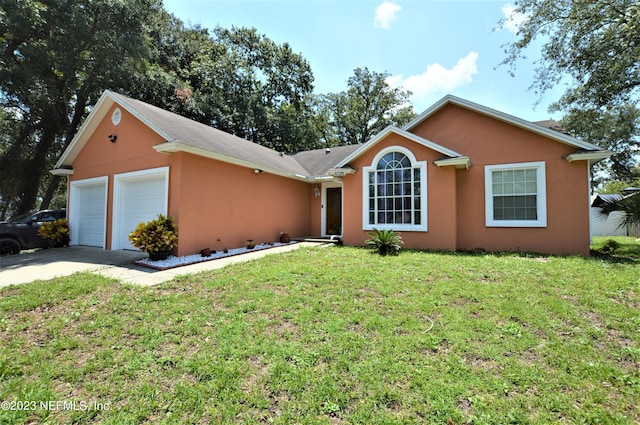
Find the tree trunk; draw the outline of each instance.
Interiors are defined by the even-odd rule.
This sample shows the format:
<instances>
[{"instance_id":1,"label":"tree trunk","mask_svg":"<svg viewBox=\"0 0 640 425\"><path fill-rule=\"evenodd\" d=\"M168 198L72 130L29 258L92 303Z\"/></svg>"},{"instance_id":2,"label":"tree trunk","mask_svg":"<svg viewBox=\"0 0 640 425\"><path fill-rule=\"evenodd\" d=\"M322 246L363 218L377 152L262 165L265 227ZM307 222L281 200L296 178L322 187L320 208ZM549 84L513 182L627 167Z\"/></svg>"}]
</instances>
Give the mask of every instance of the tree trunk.
<instances>
[{"instance_id":1,"label":"tree trunk","mask_svg":"<svg viewBox=\"0 0 640 425\"><path fill-rule=\"evenodd\" d=\"M49 209L50 204L53 197L60 182L60 176L56 175L53 175L49 183L41 204L40 207L41 210Z\"/></svg>"},{"instance_id":2,"label":"tree trunk","mask_svg":"<svg viewBox=\"0 0 640 425\"><path fill-rule=\"evenodd\" d=\"M65 143L62 151L67 148L75 136L85 113L86 105L88 101L88 97L86 91L82 91L78 93L78 97L75 105L73 117L65 135ZM60 183L60 176L54 175L49 183L41 204L39 209L49 209L51 201Z\"/></svg>"},{"instance_id":3,"label":"tree trunk","mask_svg":"<svg viewBox=\"0 0 640 425\"><path fill-rule=\"evenodd\" d=\"M27 212L31 210L36 205L37 197L41 179L48 170L46 170L47 164L46 157L49 150L54 143L56 138L56 132L54 128L49 127L44 129L41 139L33 156L29 162L28 173L21 182L20 192L22 196L18 204L16 214Z\"/></svg>"}]
</instances>

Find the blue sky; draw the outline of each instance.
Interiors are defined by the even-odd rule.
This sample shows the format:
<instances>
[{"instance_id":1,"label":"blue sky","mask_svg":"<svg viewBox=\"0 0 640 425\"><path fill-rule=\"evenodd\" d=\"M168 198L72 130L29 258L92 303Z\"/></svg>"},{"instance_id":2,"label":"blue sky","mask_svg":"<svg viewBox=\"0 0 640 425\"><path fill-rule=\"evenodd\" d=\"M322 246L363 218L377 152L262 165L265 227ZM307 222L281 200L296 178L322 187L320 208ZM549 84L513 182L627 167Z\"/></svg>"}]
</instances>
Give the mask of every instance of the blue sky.
<instances>
[{"instance_id":1,"label":"blue sky","mask_svg":"<svg viewBox=\"0 0 640 425\"><path fill-rule=\"evenodd\" d=\"M515 39L515 28L496 30L498 21L508 15L511 23L517 21L517 16L509 15L510 5L508 1L404 0L355 0L333 1L306 0L164 0L165 9L187 23L208 28L221 27L253 27L277 43L288 42L294 52L299 53L310 63L315 79L315 93L346 91L346 83L356 67L368 67L371 71L391 73L388 83L413 91L412 102L418 114L445 95L452 94L531 121L561 117L547 111L548 104L560 97L561 89L546 93L541 100L530 88L533 81L535 62L540 52L534 48L518 64L515 77L510 77L507 66L498 66L504 57L503 45Z\"/></svg>"}]
</instances>

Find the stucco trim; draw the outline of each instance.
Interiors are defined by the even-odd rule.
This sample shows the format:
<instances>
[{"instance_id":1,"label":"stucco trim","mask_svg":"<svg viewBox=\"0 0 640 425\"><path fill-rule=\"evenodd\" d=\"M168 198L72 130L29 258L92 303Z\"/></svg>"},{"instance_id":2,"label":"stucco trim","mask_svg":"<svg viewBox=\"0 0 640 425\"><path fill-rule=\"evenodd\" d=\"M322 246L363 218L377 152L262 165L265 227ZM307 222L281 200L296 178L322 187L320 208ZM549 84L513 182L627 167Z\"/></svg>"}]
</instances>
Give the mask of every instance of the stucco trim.
<instances>
[{"instance_id":1,"label":"stucco trim","mask_svg":"<svg viewBox=\"0 0 640 425\"><path fill-rule=\"evenodd\" d=\"M350 162L359 157L372 148L378 143L387 137L392 134L396 134L407 139L440 153L449 157L463 157L463 155L459 153L426 139L394 126L388 126L374 137L364 144L358 149L350 155L338 163L334 168L343 168Z\"/></svg>"},{"instance_id":2,"label":"stucco trim","mask_svg":"<svg viewBox=\"0 0 640 425\"><path fill-rule=\"evenodd\" d=\"M599 161L609 158L613 153L613 152L606 150L600 150L593 152L594 151L586 152L576 152L566 156L566 160L571 163L571 162L584 160L589 161L590 164L593 164Z\"/></svg>"},{"instance_id":3,"label":"stucco trim","mask_svg":"<svg viewBox=\"0 0 640 425\"><path fill-rule=\"evenodd\" d=\"M205 149L197 147L178 141L168 141L153 146L154 150L159 153L172 154L170 153L182 152L217 160L239 166L252 169L257 169L266 172L284 177L308 182L311 178L303 175L286 173L282 171L252 162L225 155Z\"/></svg>"},{"instance_id":4,"label":"stucco trim","mask_svg":"<svg viewBox=\"0 0 640 425\"><path fill-rule=\"evenodd\" d=\"M57 168L52 170L49 172L53 175L60 176L69 176L74 174L74 170L71 168Z\"/></svg>"},{"instance_id":5,"label":"stucco trim","mask_svg":"<svg viewBox=\"0 0 640 425\"><path fill-rule=\"evenodd\" d=\"M452 104L490 117L543 136L555 141L574 147L591 151L598 151L602 150L598 146L585 142L573 137L508 114L476 103L451 95L447 95L427 109L406 125L402 129L409 131L447 105Z\"/></svg>"},{"instance_id":6,"label":"stucco trim","mask_svg":"<svg viewBox=\"0 0 640 425\"><path fill-rule=\"evenodd\" d=\"M453 166L457 169L469 169L470 165L470 158L466 156L455 158L448 158L434 161L434 164L439 167L449 166Z\"/></svg>"},{"instance_id":7,"label":"stucco trim","mask_svg":"<svg viewBox=\"0 0 640 425\"><path fill-rule=\"evenodd\" d=\"M348 174L355 174L357 170L351 167L340 167L338 168L332 168L328 170L328 172L329 176L334 177L341 178Z\"/></svg>"}]
</instances>

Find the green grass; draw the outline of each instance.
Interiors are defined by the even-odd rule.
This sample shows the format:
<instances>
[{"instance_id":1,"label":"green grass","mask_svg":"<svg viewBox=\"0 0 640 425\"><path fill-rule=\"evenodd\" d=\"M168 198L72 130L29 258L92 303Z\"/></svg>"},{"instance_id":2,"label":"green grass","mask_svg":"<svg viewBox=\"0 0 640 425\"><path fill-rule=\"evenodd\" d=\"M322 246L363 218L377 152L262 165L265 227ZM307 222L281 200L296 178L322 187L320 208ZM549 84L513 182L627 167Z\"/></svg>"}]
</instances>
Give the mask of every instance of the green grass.
<instances>
[{"instance_id":1,"label":"green grass","mask_svg":"<svg viewBox=\"0 0 640 425\"><path fill-rule=\"evenodd\" d=\"M591 247L596 256L603 256L611 258L609 259L627 260L638 261L640 258L640 238L621 236L604 236L602 237L594 237L593 242Z\"/></svg>"},{"instance_id":2,"label":"green grass","mask_svg":"<svg viewBox=\"0 0 640 425\"><path fill-rule=\"evenodd\" d=\"M131 287L88 273L0 290L0 401L76 401L78 409L0 410L0 423L102 423L111 424L166 423L385 424L408 423L462 424L511 424L582 423L629 424L640 423L640 265L632 258L624 263L608 255L594 258L528 256L513 254L455 254L403 251L398 257L382 257L360 248L303 249L182 279L154 288Z\"/></svg>"}]
</instances>

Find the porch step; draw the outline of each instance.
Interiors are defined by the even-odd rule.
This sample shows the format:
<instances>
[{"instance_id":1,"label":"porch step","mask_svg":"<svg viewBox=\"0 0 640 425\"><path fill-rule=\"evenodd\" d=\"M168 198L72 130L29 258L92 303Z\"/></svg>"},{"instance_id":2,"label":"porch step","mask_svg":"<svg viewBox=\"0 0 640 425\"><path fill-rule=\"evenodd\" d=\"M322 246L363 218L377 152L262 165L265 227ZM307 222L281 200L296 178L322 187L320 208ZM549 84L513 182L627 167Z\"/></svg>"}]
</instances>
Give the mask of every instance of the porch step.
<instances>
[{"instance_id":1,"label":"porch step","mask_svg":"<svg viewBox=\"0 0 640 425\"><path fill-rule=\"evenodd\" d=\"M322 237L318 236L319 237L311 236L313 237L295 238L294 239L294 240L299 241L309 242L322 243L332 243L337 244L341 242L342 238L339 236L326 237Z\"/></svg>"}]
</instances>

